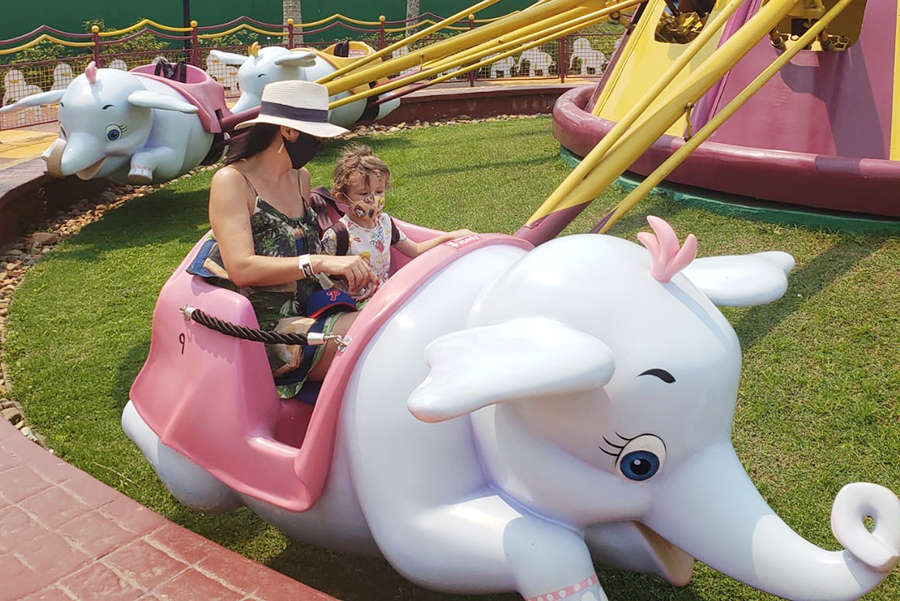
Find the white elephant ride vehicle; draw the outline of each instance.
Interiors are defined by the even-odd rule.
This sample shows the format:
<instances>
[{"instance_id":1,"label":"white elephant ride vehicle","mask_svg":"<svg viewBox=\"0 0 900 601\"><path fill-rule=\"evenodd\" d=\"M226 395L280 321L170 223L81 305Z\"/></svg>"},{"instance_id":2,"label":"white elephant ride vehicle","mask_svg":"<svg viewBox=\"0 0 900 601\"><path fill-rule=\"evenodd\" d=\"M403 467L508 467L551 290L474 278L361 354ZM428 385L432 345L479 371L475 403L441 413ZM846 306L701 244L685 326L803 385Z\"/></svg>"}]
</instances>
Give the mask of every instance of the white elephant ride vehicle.
<instances>
[{"instance_id":1,"label":"white elephant ride vehicle","mask_svg":"<svg viewBox=\"0 0 900 601\"><path fill-rule=\"evenodd\" d=\"M238 113L259 107L264 86L275 81L294 80L315 81L376 52L374 48L360 41L347 41L328 46L322 50L304 47L289 49L279 46L260 47L256 42L249 47L247 55L212 50L211 55L223 64L238 67L237 76L241 92L240 97L232 108L232 112ZM366 99L358 100L330 110L329 122L349 129L359 122L377 121L387 116L401 104L398 98L390 99L373 96ZM364 84L347 91L332 95L329 100L333 102L369 89L370 84ZM370 85L386 83L387 79L382 78Z\"/></svg>"},{"instance_id":2,"label":"white elephant ride vehicle","mask_svg":"<svg viewBox=\"0 0 900 601\"><path fill-rule=\"evenodd\" d=\"M804 540L773 513L752 484L731 447L730 432L740 373L741 351L735 332L714 304L749 305L771 302L784 294L793 259L782 252L695 259L696 240L690 235L682 248L666 223L651 217L656 235L641 233L643 247L608 235L571 235L532 248L528 242L504 235L477 235L446 243L404 265L363 309L313 402L278 399L262 344L223 335L181 317L185 304L241 326L257 326L247 299L185 273L190 255L163 288L155 311L150 356L134 384L122 423L175 496L184 504L203 511L227 511L245 504L291 537L338 550L381 554L404 576L428 588L461 593L516 591L528 600L606 600L594 561L660 575L679 586L689 582L695 558L741 581L787 599L846 600L861 598L895 568L900 547L900 501L891 491L873 484L850 484L839 492L832 510L832 530L846 551L825 551ZM425 233L405 225L413 240Z\"/></svg>"},{"instance_id":3,"label":"white elephant ride vehicle","mask_svg":"<svg viewBox=\"0 0 900 601\"><path fill-rule=\"evenodd\" d=\"M145 65L126 72L109 68L99 68L92 62L67 87L29 96L9 106L0 108L0 113L20 111L30 107L58 103L59 136L42 156L46 162L48 174L55 177L76 176L84 180L104 177L123 183L159 183L175 178L208 161L215 162L221 154L225 131L222 124L233 116L227 107L223 88L202 70L189 65L179 65L181 79L159 75L158 65Z\"/></svg>"}]
</instances>

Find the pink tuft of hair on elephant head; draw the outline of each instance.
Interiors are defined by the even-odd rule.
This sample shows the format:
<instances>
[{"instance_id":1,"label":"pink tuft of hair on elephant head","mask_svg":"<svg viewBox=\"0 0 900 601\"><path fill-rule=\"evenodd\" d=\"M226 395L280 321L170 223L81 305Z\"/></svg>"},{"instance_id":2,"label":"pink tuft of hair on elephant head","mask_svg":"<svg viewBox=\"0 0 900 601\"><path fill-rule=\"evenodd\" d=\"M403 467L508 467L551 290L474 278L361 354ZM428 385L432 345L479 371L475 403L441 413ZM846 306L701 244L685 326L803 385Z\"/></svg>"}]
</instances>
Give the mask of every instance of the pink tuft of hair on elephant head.
<instances>
[{"instance_id":1,"label":"pink tuft of hair on elephant head","mask_svg":"<svg viewBox=\"0 0 900 601\"><path fill-rule=\"evenodd\" d=\"M655 234L643 232L637 234L637 238L650 252L652 263L650 272L652 277L662 283L667 283L679 272L693 261L697 253L697 240L693 234L689 234L685 240L683 246L679 246L678 240L673 228L665 220L648 214L647 220Z\"/></svg>"}]
</instances>

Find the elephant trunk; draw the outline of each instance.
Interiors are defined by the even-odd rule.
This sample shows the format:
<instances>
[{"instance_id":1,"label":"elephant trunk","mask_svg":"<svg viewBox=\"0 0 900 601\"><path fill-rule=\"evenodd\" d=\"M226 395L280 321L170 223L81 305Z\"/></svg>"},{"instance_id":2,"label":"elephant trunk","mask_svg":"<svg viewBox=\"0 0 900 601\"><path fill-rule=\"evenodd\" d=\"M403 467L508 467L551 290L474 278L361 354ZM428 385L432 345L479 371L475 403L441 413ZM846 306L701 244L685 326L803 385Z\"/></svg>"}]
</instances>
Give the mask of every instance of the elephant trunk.
<instances>
[{"instance_id":1,"label":"elephant trunk","mask_svg":"<svg viewBox=\"0 0 900 601\"><path fill-rule=\"evenodd\" d=\"M836 537L847 549L842 551L826 551L806 541L787 526L764 501L744 471L730 444L726 442L702 453L669 479L657 483L662 489L644 523L672 543L715 569L752 586L790 600L840 601L858 599L879 584L896 564L900 547L900 500L889 490L873 484L850 484L840 491L832 509L832 527ZM871 531L866 528L864 521L869 516L876 524Z\"/></svg>"},{"instance_id":2,"label":"elephant trunk","mask_svg":"<svg viewBox=\"0 0 900 601\"><path fill-rule=\"evenodd\" d=\"M98 173L106 159L105 144L93 135L81 133L74 133L67 139L59 160L59 171L61 176L77 175L80 179L88 180ZM48 172L52 164L48 160Z\"/></svg>"}]
</instances>

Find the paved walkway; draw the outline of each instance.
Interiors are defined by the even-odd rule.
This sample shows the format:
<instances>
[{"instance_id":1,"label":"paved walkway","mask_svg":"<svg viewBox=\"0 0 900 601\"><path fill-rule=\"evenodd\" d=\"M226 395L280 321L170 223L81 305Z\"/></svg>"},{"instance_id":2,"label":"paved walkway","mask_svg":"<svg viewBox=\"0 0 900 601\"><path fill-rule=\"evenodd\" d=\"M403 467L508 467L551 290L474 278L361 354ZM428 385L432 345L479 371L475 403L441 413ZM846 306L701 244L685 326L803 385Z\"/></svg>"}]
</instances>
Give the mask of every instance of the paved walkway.
<instances>
[{"instance_id":1,"label":"paved walkway","mask_svg":"<svg viewBox=\"0 0 900 601\"><path fill-rule=\"evenodd\" d=\"M0 130L0 174L5 169L13 167L31 159L38 157L44 152L57 137L59 126L56 122L30 126L18 129Z\"/></svg>"},{"instance_id":2,"label":"paved walkway","mask_svg":"<svg viewBox=\"0 0 900 601\"><path fill-rule=\"evenodd\" d=\"M27 439L5 420L0 419L0 601L129 601L133 600L186 601L335 601L331 597L251 561L169 521L58 458Z\"/></svg>"}]
</instances>

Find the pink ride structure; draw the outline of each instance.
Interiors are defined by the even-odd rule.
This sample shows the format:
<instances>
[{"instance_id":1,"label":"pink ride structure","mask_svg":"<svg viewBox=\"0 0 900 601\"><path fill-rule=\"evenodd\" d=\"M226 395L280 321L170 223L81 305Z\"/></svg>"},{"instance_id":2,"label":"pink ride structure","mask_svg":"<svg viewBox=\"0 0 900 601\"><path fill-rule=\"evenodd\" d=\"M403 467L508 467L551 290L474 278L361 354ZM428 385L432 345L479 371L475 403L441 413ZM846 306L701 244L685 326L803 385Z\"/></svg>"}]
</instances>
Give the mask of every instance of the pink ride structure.
<instances>
[{"instance_id":1,"label":"pink ride structure","mask_svg":"<svg viewBox=\"0 0 900 601\"><path fill-rule=\"evenodd\" d=\"M896 67L899 40L897 33L898 16L896 0L870 0L858 8L862 21L857 40L845 50L836 52L802 51L667 177L667 181L706 190L791 205L900 218L900 110L900 74ZM554 135L564 148L582 158L605 136L645 89L647 81L660 76L685 49L685 44L665 44L654 39L654 29L666 7L662 1L649 2L636 26L622 41L598 84L571 90L561 97L554 109ZM767 37L761 40L697 102L690 115L690 126L663 134L629 169L645 177L684 144L689 131L696 132L728 104L780 54ZM760 0L748 0L730 18L717 42L719 48L760 9ZM718 2L712 16L726 3Z\"/></svg>"}]
</instances>

